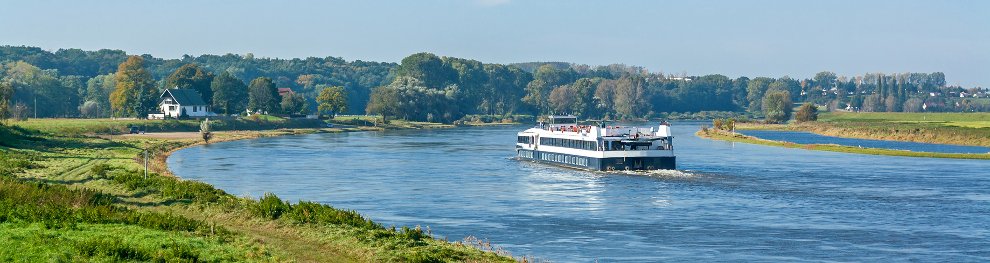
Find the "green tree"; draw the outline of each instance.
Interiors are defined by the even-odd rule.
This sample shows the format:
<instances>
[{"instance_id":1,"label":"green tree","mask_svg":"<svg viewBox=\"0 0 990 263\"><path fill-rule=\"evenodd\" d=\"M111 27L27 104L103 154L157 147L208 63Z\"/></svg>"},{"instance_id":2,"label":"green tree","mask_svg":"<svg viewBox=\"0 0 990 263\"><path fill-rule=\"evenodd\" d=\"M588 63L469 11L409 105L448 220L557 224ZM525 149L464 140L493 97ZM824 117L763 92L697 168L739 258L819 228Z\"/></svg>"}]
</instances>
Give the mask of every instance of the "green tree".
<instances>
[{"instance_id":1,"label":"green tree","mask_svg":"<svg viewBox=\"0 0 990 263\"><path fill-rule=\"evenodd\" d=\"M0 125L6 124L6 120L11 117L9 109L11 101L13 94L13 87L9 82L0 80Z\"/></svg>"},{"instance_id":2,"label":"green tree","mask_svg":"<svg viewBox=\"0 0 990 263\"><path fill-rule=\"evenodd\" d=\"M792 109L790 95L788 91L774 90L772 91L768 91L764 97L762 103L762 110L768 123L783 123L790 119Z\"/></svg>"},{"instance_id":3,"label":"green tree","mask_svg":"<svg viewBox=\"0 0 990 263\"><path fill-rule=\"evenodd\" d=\"M88 102L89 101L95 102L96 112L91 112L94 117L107 117L111 116L110 94L114 91L116 84L115 75L111 73L111 74L98 75L88 80L85 95L83 99Z\"/></svg>"},{"instance_id":4,"label":"green tree","mask_svg":"<svg viewBox=\"0 0 990 263\"><path fill-rule=\"evenodd\" d=\"M165 79L165 88L194 89L201 95L207 104L212 104L213 94L211 87L211 83L214 79L214 75L207 71L205 71L195 64L191 63L182 66L177 69Z\"/></svg>"},{"instance_id":5,"label":"green tree","mask_svg":"<svg viewBox=\"0 0 990 263\"><path fill-rule=\"evenodd\" d=\"M370 115L380 115L382 118L382 122L387 123L389 117L398 115L399 111L400 95L398 89L386 86L382 86L372 90L369 101L366 108L366 113Z\"/></svg>"},{"instance_id":6,"label":"green tree","mask_svg":"<svg viewBox=\"0 0 990 263\"><path fill-rule=\"evenodd\" d=\"M422 81L425 87L437 89L442 89L448 85L457 83L458 75L456 70L437 56L431 53L427 53L423 52L414 54L402 59L401 63L397 70L399 76L405 76L415 78Z\"/></svg>"},{"instance_id":7,"label":"green tree","mask_svg":"<svg viewBox=\"0 0 990 263\"><path fill-rule=\"evenodd\" d=\"M294 93L288 93L282 96L282 99L280 105L283 113L290 114L306 114L308 109L307 103L302 94Z\"/></svg>"},{"instance_id":8,"label":"green tree","mask_svg":"<svg viewBox=\"0 0 990 263\"><path fill-rule=\"evenodd\" d=\"M818 109L814 104L810 103L804 103L798 110L795 114L795 119L797 122L801 122L816 121L818 117Z\"/></svg>"},{"instance_id":9,"label":"green tree","mask_svg":"<svg viewBox=\"0 0 990 263\"><path fill-rule=\"evenodd\" d=\"M248 109L252 111L258 111L270 113L275 113L279 108L280 97L275 85L271 79L266 77L258 77L250 82L248 89Z\"/></svg>"},{"instance_id":10,"label":"green tree","mask_svg":"<svg viewBox=\"0 0 990 263\"><path fill-rule=\"evenodd\" d=\"M749 112L754 112L758 111L762 109L762 103L763 97L767 91L769 87L770 83L774 82L775 80L771 78L762 77L758 77L751 80L747 83L747 94L746 98L749 102L748 107Z\"/></svg>"},{"instance_id":11,"label":"green tree","mask_svg":"<svg viewBox=\"0 0 990 263\"><path fill-rule=\"evenodd\" d=\"M139 56L129 56L127 60L119 65L115 78L116 85L115 90L111 93L110 100L114 116L123 117L127 116L134 117L146 116L147 112L154 108L158 94L154 84L154 80L151 75L144 67L144 59Z\"/></svg>"},{"instance_id":12,"label":"green tree","mask_svg":"<svg viewBox=\"0 0 990 263\"><path fill-rule=\"evenodd\" d=\"M328 87L321 89L316 100L318 103L318 113L322 114L324 113L328 113L334 116L341 112L345 112L347 108L347 94L344 88L339 86L335 86L331 87Z\"/></svg>"},{"instance_id":13,"label":"green tree","mask_svg":"<svg viewBox=\"0 0 990 263\"><path fill-rule=\"evenodd\" d=\"M239 113L244 111L247 106L248 100L248 90L246 85L241 80L236 78L230 73L225 71L218 76L214 78L210 85L213 94L212 101L212 105L214 109L222 109L224 114Z\"/></svg>"}]
</instances>

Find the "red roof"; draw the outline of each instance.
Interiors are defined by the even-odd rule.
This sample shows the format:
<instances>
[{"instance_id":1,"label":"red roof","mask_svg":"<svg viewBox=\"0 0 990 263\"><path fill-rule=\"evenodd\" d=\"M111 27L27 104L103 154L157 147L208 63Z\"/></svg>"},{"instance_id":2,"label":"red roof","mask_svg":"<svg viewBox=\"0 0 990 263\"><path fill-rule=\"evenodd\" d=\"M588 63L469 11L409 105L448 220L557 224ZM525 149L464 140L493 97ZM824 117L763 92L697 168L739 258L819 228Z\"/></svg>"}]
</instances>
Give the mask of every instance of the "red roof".
<instances>
[{"instance_id":1,"label":"red roof","mask_svg":"<svg viewBox=\"0 0 990 263\"><path fill-rule=\"evenodd\" d=\"M281 95L290 94L295 93L290 89L292 88L278 88L278 94Z\"/></svg>"}]
</instances>

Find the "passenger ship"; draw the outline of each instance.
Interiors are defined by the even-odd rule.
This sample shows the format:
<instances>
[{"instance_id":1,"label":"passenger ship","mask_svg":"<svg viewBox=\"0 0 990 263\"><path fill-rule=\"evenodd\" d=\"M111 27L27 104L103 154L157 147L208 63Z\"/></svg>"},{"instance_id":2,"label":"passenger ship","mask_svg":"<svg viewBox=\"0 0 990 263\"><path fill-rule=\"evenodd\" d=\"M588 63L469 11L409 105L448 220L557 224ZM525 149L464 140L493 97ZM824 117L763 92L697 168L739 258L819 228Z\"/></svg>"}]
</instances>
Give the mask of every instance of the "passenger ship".
<instances>
[{"instance_id":1,"label":"passenger ship","mask_svg":"<svg viewBox=\"0 0 990 263\"><path fill-rule=\"evenodd\" d=\"M624 126L586 125L578 125L576 116L549 116L546 122L541 122L535 127L519 132L516 147L518 159L549 163L577 168L602 171L621 170L636 170L675 169L675 157L673 153L670 125L664 121L658 127L641 128Z\"/></svg>"}]
</instances>

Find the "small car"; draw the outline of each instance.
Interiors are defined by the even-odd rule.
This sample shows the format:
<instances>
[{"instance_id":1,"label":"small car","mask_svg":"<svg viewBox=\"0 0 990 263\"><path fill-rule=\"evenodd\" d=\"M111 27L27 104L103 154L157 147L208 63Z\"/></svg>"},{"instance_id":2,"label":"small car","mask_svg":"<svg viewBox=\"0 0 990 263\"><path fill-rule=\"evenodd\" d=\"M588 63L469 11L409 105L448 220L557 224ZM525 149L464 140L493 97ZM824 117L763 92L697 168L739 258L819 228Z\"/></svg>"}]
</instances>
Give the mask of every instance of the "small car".
<instances>
[{"instance_id":1,"label":"small car","mask_svg":"<svg viewBox=\"0 0 990 263\"><path fill-rule=\"evenodd\" d=\"M131 128L130 126L129 133L132 134L140 134L140 130L136 126L132 126Z\"/></svg>"}]
</instances>

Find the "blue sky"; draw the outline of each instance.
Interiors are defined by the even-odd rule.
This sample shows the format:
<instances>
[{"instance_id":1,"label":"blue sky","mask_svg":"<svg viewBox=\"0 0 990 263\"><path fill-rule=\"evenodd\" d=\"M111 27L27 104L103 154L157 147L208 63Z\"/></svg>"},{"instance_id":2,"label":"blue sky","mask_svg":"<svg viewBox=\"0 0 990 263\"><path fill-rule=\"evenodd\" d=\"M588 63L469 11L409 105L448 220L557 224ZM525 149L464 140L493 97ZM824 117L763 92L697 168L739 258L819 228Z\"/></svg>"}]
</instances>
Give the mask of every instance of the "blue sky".
<instances>
[{"instance_id":1,"label":"blue sky","mask_svg":"<svg viewBox=\"0 0 990 263\"><path fill-rule=\"evenodd\" d=\"M349 60L398 61L410 54L423 51L496 63L540 61L563 61L595 65L618 63L643 66L655 72L697 75L720 73L729 76L809 77L825 69L844 75L856 75L868 72L945 72L949 84L990 87L990 1L595 1L557 0L295 1L37 1L0 1L0 45L30 45L46 49L75 48L90 50L108 48L169 58L198 54L253 53L259 57L342 57Z\"/></svg>"}]
</instances>

